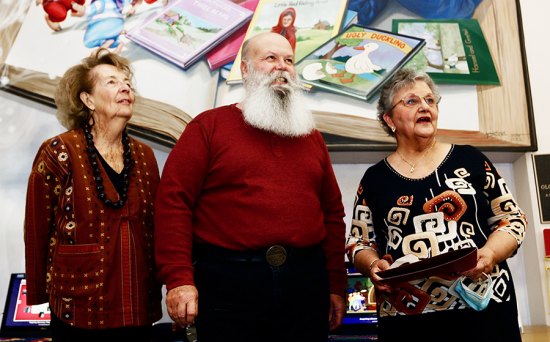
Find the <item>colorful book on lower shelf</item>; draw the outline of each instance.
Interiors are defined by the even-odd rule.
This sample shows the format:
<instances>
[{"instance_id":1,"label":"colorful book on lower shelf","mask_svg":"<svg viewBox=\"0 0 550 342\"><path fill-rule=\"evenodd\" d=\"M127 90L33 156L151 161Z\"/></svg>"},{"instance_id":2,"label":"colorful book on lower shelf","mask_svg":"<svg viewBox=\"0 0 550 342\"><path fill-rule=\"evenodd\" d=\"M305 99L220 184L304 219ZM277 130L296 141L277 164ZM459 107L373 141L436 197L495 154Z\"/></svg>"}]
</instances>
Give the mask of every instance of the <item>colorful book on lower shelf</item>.
<instances>
[{"instance_id":1,"label":"colorful book on lower shelf","mask_svg":"<svg viewBox=\"0 0 550 342\"><path fill-rule=\"evenodd\" d=\"M306 87L313 91L318 88L369 101L375 96L386 81L418 52L425 44L424 39L394 33L358 25L351 25L348 29L330 40L297 64L296 69Z\"/></svg>"},{"instance_id":2,"label":"colorful book on lower shelf","mask_svg":"<svg viewBox=\"0 0 550 342\"><path fill-rule=\"evenodd\" d=\"M133 41L154 52L184 69L188 68L210 50L249 21L252 16L253 12L228 0L176 0L149 17L128 32L127 37Z\"/></svg>"},{"instance_id":3,"label":"colorful book on lower shelf","mask_svg":"<svg viewBox=\"0 0 550 342\"><path fill-rule=\"evenodd\" d=\"M408 63L407 67L427 72L437 83L476 84L499 85L499 78L488 46L479 23L476 19L439 19L435 20L421 19L393 19L393 32L421 37L426 40L426 46Z\"/></svg>"},{"instance_id":4,"label":"colorful book on lower shelf","mask_svg":"<svg viewBox=\"0 0 550 342\"><path fill-rule=\"evenodd\" d=\"M246 33L245 40L264 32L272 32L279 33L288 39L295 52L295 62L299 61L326 41L335 36L340 32L346 13L348 0L259 0L259 1ZM243 83L240 69L241 59L240 50L226 81L229 84Z\"/></svg>"}]
</instances>

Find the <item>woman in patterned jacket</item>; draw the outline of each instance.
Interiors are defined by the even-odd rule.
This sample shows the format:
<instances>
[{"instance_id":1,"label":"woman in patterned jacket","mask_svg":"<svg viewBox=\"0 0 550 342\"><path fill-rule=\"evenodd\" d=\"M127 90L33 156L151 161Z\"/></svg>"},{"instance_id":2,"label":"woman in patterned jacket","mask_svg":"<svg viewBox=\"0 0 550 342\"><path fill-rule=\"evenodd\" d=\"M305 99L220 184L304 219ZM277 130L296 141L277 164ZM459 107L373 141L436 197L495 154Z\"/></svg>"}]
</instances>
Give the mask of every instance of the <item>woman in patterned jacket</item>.
<instances>
[{"instance_id":1,"label":"woman in patterned jacket","mask_svg":"<svg viewBox=\"0 0 550 342\"><path fill-rule=\"evenodd\" d=\"M402 69L383 88L378 104L378 117L385 130L396 138L397 150L384 159L368 168L360 182L355 201L351 229L347 244L348 256L359 270L373 281L377 293L380 341L432 341L459 340L482 341L486 340L521 341L513 281L506 259L514 255L524 239L527 222L506 184L489 159L474 147L441 142L437 140L438 104L441 98L431 78L426 74ZM431 276L396 285L384 281L377 273L390 268L390 264L404 257L420 260L467 247L477 248L477 262L473 268L465 270L460 276L446 277Z\"/></svg>"},{"instance_id":2,"label":"woman in patterned jacket","mask_svg":"<svg viewBox=\"0 0 550 342\"><path fill-rule=\"evenodd\" d=\"M128 135L126 126L131 117L135 98L131 83L132 71L128 60L103 48L68 70L61 79L55 94L58 120L69 130L44 142L36 155L28 182L25 224L27 303L31 305L49 302L52 317L50 326L54 341L89 341L112 340L150 341L152 323L161 318L161 286L155 279L153 252L153 202L159 180L158 166L151 148Z\"/></svg>"}]
</instances>

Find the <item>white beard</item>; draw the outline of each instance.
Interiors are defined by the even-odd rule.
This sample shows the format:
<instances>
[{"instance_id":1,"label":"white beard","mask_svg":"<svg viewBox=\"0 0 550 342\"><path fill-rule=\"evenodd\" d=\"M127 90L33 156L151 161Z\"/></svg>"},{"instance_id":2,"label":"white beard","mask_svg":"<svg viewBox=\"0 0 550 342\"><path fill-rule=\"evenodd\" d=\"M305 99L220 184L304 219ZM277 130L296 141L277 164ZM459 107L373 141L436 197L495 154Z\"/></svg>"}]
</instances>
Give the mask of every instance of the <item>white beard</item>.
<instances>
[{"instance_id":1,"label":"white beard","mask_svg":"<svg viewBox=\"0 0 550 342\"><path fill-rule=\"evenodd\" d=\"M296 137L308 135L315 128L315 124L312 113L304 104L305 100L301 89L296 79L291 77L289 73L285 71L274 72L272 75L265 75L258 72L253 69L252 65L249 65L249 72L248 76L244 81L244 86L247 94L241 103L243 115L246 122L253 127L272 132L278 135L292 137ZM280 77L285 77L289 83L280 85L272 85L273 81Z\"/></svg>"}]
</instances>

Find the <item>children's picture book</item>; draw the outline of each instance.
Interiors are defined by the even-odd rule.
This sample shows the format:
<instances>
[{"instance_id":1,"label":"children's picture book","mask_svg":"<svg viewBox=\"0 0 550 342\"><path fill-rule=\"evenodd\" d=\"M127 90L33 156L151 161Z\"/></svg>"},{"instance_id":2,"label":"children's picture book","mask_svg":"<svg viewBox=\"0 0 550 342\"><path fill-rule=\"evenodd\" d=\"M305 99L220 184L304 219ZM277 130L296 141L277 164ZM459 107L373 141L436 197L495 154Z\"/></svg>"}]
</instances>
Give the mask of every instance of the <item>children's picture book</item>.
<instances>
[{"instance_id":1,"label":"children's picture book","mask_svg":"<svg viewBox=\"0 0 550 342\"><path fill-rule=\"evenodd\" d=\"M323 89L369 101L374 97L385 82L423 47L425 43L424 39L376 29L355 24L317 49L296 65L296 70L308 90Z\"/></svg>"},{"instance_id":2,"label":"children's picture book","mask_svg":"<svg viewBox=\"0 0 550 342\"><path fill-rule=\"evenodd\" d=\"M242 26L246 24L252 16L253 12L228 0L176 0L160 11L146 19L127 33L127 37L135 42L167 59L185 70L210 50Z\"/></svg>"},{"instance_id":3,"label":"children's picture book","mask_svg":"<svg viewBox=\"0 0 550 342\"><path fill-rule=\"evenodd\" d=\"M227 79L228 76L234 63L234 60L240 48L240 45L238 45L235 49L233 58L231 59L227 63L220 66L220 75L223 79ZM346 29L353 24L356 24L358 21L358 12L351 10L347 10L344 21L342 25L342 29ZM242 45L242 41L238 43ZM242 38L244 39L244 34ZM258 0L251 0L256 1ZM210 65L210 60L209 63Z\"/></svg>"},{"instance_id":4,"label":"children's picture book","mask_svg":"<svg viewBox=\"0 0 550 342\"><path fill-rule=\"evenodd\" d=\"M211 71L219 68L226 64L234 61L244 40L249 23L248 21L246 24L241 27L229 37L215 47L207 53L206 58ZM259 0L247 0L239 4L242 6L252 11L255 11Z\"/></svg>"},{"instance_id":5,"label":"children's picture book","mask_svg":"<svg viewBox=\"0 0 550 342\"><path fill-rule=\"evenodd\" d=\"M206 57L209 65L212 70L222 67L228 64L232 65L244 40L248 26L248 24L241 28L232 35L209 52ZM358 22L358 12L351 10L347 10L342 27L343 29L349 27L349 25L354 24ZM254 11L257 5L259 0L248 0L240 4Z\"/></svg>"},{"instance_id":6,"label":"children's picture book","mask_svg":"<svg viewBox=\"0 0 550 342\"><path fill-rule=\"evenodd\" d=\"M288 39L295 52L295 62L298 62L329 39L335 36L340 32L346 13L348 0L260 0L259 1L246 33L244 41L262 32L273 32L281 34ZM240 49L226 81L229 84L242 83L242 77L240 70L241 57Z\"/></svg>"},{"instance_id":7,"label":"children's picture book","mask_svg":"<svg viewBox=\"0 0 550 342\"><path fill-rule=\"evenodd\" d=\"M426 46L407 65L407 67L427 72L437 83L476 84L499 85L499 79L489 48L477 19L447 19L443 20L411 19L393 19L392 32L420 37L426 40Z\"/></svg>"}]
</instances>

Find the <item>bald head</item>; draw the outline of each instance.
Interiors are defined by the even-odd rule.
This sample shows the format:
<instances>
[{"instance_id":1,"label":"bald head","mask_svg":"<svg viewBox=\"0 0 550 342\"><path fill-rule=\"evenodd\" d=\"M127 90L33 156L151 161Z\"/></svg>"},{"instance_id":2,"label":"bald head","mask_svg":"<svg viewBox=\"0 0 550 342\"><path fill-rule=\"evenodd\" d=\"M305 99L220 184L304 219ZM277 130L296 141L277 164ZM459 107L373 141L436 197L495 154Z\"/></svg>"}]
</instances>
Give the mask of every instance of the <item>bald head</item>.
<instances>
[{"instance_id":1,"label":"bald head","mask_svg":"<svg viewBox=\"0 0 550 342\"><path fill-rule=\"evenodd\" d=\"M287 71L292 75L295 75L294 64L294 52L289 42L286 38L279 34L271 32L265 32L256 35L246 40L243 44L241 55L241 73L245 79L249 72L249 65L251 65L258 71L268 74L278 70Z\"/></svg>"},{"instance_id":2,"label":"bald head","mask_svg":"<svg viewBox=\"0 0 550 342\"><path fill-rule=\"evenodd\" d=\"M246 59L251 56L248 54L252 54L260 48L263 47L265 48L273 46L280 46L281 48L288 47L292 52L292 48L288 40L281 35L276 33L270 32L266 32L255 35L248 39L243 43L242 52L242 59Z\"/></svg>"}]
</instances>

